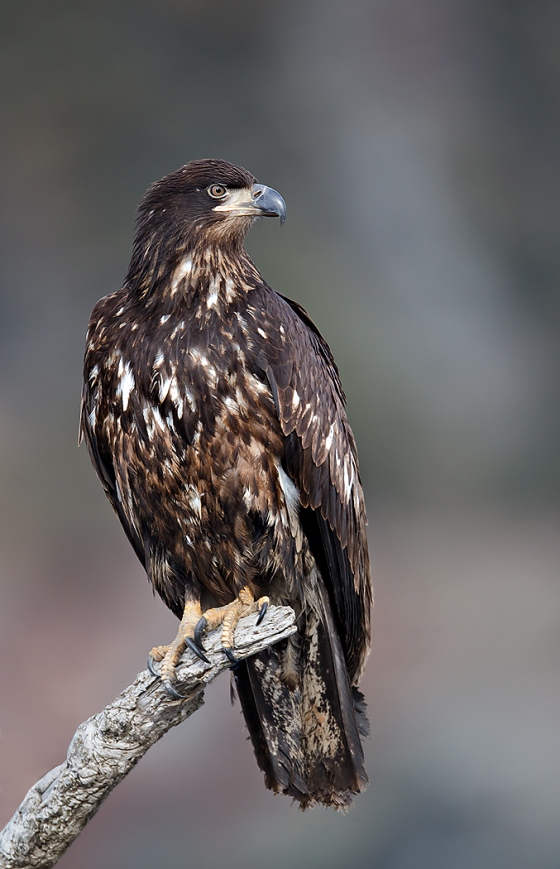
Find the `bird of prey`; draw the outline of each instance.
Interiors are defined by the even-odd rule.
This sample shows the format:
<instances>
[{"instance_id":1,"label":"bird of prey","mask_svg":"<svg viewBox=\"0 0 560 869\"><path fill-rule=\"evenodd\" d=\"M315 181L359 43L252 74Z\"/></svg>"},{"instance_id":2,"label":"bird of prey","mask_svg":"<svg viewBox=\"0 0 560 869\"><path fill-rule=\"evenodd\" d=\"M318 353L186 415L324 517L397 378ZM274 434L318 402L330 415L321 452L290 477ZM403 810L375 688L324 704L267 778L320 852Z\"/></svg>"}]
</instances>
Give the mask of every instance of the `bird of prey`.
<instances>
[{"instance_id":1,"label":"bird of prey","mask_svg":"<svg viewBox=\"0 0 560 869\"><path fill-rule=\"evenodd\" d=\"M122 289L101 299L92 312L87 338L80 428L99 479L154 589L181 621L176 639L150 653L170 694L176 695L175 666L187 646L204 659L203 634L222 625L222 647L232 662L237 690L256 756L268 789L292 796L304 808L318 804L345 809L367 784L361 740L368 728L363 697L356 688L369 651L372 596L366 538L366 518L355 443L345 412L345 398L331 350L303 308L269 287L244 249L244 235L258 216L286 217L284 199L244 169L221 160L195 160L151 185L141 202L130 265ZM293 606L297 617L296 635L241 663L235 659L235 627L240 617L258 611L263 618L268 603Z\"/></svg>"}]
</instances>

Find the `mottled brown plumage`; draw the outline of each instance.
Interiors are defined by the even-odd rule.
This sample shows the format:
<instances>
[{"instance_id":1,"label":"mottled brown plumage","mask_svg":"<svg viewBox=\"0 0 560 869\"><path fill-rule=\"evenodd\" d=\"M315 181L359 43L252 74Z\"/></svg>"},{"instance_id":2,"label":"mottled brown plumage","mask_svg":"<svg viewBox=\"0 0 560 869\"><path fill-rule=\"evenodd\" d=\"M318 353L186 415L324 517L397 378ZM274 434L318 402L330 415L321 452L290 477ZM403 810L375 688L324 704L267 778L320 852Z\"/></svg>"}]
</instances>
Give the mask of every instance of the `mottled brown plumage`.
<instances>
[{"instance_id":1,"label":"mottled brown plumage","mask_svg":"<svg viewBox=\"0 0 560 869\"><path fill-rule=\"evenodd\" d=\"M371 591L366 536L366 519L355 445L344 408L344 394L330 350L302 308L269 288L244 250L242 239L255 217L265 214L283 217L283 202L276 192L257 184L250 172L222 161L195 161L151 186L142 202L130 267L122 289L98 301L90 320L86 349L81 429L100 480L154 588L179 618L187 606L220 607L233 601L244 590L294 607L298 616L298 639L282 643L241 665L235 672L238 692L259 765L270 788L293 795L303 807L317 803L345 808L366 783L360 735L367 725L362 698L355 688L369 651Z\"/></svg>"}]
</instances>

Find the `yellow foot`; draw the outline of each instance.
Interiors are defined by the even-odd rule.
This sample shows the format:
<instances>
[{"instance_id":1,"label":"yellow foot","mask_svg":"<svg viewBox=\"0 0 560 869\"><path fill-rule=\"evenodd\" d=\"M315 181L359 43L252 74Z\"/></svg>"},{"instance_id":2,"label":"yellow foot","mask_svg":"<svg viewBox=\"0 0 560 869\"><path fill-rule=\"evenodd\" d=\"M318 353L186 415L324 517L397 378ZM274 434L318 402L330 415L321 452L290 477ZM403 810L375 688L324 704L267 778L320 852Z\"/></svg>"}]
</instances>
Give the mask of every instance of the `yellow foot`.
<instances>
[{"instance_id":1,"label":"yellow foot","mask_svg":"<svg viewBox=\"0 0 560 869\"><path fill-rule=\"evenodd\" d=\"M256 601L248 587L244 587L234 601L221 607L211 608L204 613L195 630L195 642L200 646L200 640L203 632L211 632L222 624L222 646L226 655L234 666L239 663L233 654L234 636L235 629L240 619L259 611L258 625L262 621L269 604L269 597L263 597Z\"/></svg>"},{"instance_id":2,"label":"yellow foot","mask_svg":"<svg viewBox=\"0 0 560 869\"><path fill-rule=\"evenodd\" d=\"M239 663L233 653L234 631L240 619L253 613L259 612L258 625L262 621L268 607L269 601L268 597L263 597L256 601L248 587L244 587L234 601L221 607L211 608L203 614L199 602L187 601L177 635L170 645L154 647L149 654L148 667L153 674L160 676L168 692L173 696L179 698L183 697L173 687L176 667L187 645L199 658L210 664L202 646L202 636L204 632L211 632L222 624L222 646L226 655L234 667ZM155 673L153 662L162 662L160 673Z\"/></svg>"},{"instance_id":3,"label":"yellow foot","mask_svg":"<svg viewBox=\"0 0 560 869\"><path fill-rule=\"evenodd\" d=\"M182 619L176 637L170 645L154 647L149 654L148 661L148 668L155 675L159 675L169 693L178 698L182 696L172 687L175 680L175 669L187 645L200 657L207 662L209 662L202 649L197 648L194 641L194 635L195 629L202 616L200 602L187 601L185 605ZM154 662L162 662L160 673L156 673L153 666Z\"/></svg>"}]
</instances>

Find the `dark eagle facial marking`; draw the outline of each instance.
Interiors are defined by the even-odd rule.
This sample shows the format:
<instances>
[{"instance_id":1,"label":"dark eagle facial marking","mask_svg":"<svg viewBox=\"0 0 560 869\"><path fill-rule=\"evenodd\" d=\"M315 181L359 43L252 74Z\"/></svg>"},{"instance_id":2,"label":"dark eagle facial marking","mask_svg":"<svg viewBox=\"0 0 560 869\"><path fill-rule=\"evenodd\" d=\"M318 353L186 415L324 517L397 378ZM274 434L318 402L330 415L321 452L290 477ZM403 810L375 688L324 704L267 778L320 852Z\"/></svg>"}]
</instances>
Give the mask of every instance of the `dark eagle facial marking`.
<instances>
[{"instance_id":1,"label":"dark eagle facial marking","mask_svg":"<svg viewBox=\"0 0 560 869\"><path fill-rule=\"evenodd\" d=\"M344 809L367 784L360 736L368 730L363 698L356 688L369 651L371 592L364 503L354 439L346 416L344 394L331 352L304 309L268 287L244 249L244 235L258 216L286 218L284 199L244 169L221 160L196 160L152 184L141 203L130 265L122 288L97 302L88 328L80 427L99 479L152 585L181 622L175 640L150 652L149 666L175 698L175 666L186 648L205 661L203 634L221 625L223 651L232 663L241 705L266 786L295 798L303 808L318 804ZM269 604L291 604L297 615L298 634L241 663L235 656L235 626L240 618L253 612L263 619Z\"/></svg>"}]
</instances>

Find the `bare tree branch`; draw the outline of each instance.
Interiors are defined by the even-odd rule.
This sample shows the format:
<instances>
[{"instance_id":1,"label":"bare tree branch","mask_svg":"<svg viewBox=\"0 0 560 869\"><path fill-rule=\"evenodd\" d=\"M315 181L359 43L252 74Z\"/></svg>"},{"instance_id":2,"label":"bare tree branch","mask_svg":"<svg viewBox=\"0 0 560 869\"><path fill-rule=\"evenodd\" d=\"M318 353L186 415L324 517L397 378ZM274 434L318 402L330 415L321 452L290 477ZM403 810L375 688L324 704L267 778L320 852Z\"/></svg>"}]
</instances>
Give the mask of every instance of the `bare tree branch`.
<instances>
[{"instance_id":1,"label":"bare tree branch","mask_svg":"<svg viewBox=\"0 0 560 869\"><path fill-rule=\"evenodd\" d=\"M79 726L69 747L66 761L49 772L31 788L15 815L0 834L0 869L45 869L54 865L98 809L101 803L153 744L171 728L185 720L203 704L203 687L230 665L221 648L221 630L216 630L205 639L205 649L211 664L206 664L187 651L177 670L179 691L187 696L181 701L170 698L160 682L146 670L106 708ZM242 660L295 633L295 615L289 607L271 607L261 625L256 626L257 614L241 619L235 633L235 655Z\"/></svg>"}]
</instances>

